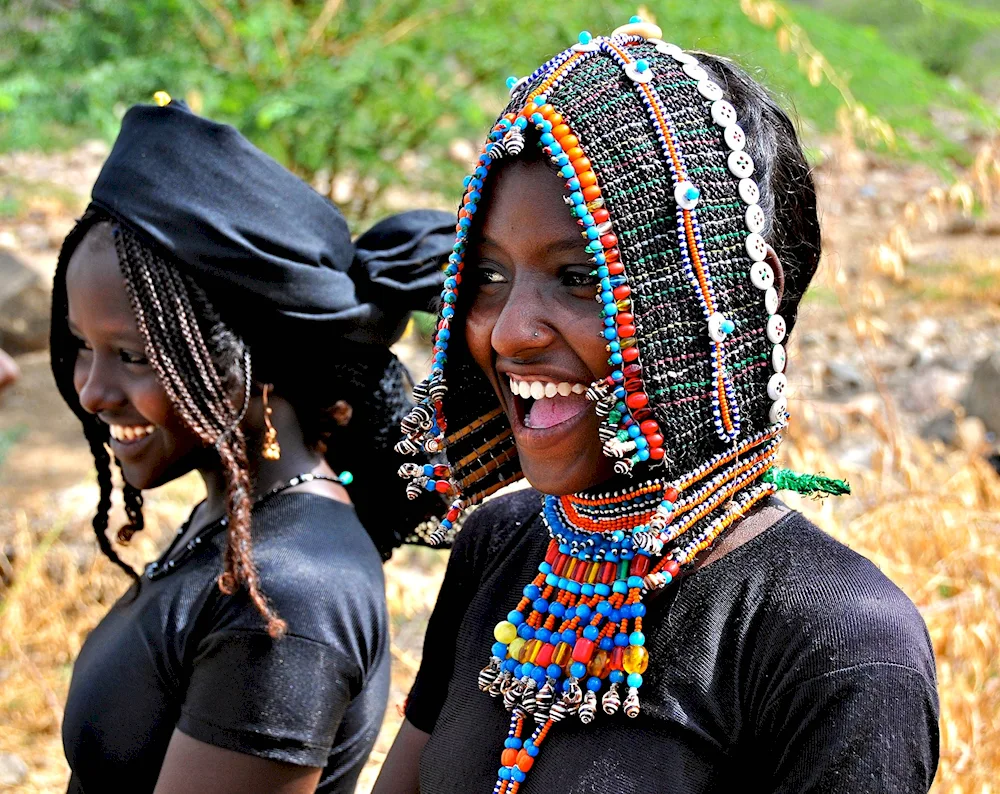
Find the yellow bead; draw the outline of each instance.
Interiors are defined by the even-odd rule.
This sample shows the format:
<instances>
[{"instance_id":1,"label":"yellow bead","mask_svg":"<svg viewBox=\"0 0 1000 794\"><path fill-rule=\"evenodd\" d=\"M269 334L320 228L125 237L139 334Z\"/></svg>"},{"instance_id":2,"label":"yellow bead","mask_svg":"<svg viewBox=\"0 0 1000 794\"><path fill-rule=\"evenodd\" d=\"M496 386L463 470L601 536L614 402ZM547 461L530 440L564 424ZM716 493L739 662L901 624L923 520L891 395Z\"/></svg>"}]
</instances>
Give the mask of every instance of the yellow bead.
<instances>
[{"instance_id":1,"label":"yellow bead","mask_svg":"<svg viewBox=\"0 0 1000 794\"><path fill-rule=\"evenodd\" d=\"M556 647L552 655L551 663L557 664L561 667L565 667L566 664L572 662L572 647L568 644L564 642L560 642Z\"/></svg>"},{"instance_id":2,"label":"yellow bead","mask_svg":"<svg viewBox=\"0 0 1000 794\"><path fill-rule=\"evenodd\" d=\"M601 678L605 677L610 672L606 669L610 658L608 652L603 650L597 650L588 665L587 670L589 675Z\"/></svg>"},{"instance_id":3,"label":"yellow bead","mask_svg":"<svg viewBox=\"0 0 1000 794\"><path fill-rule=\"evenodd\" d=\"M508 651L509 658L518 659L522 649L527 641L519 637L509 644Z\"/></svg>"},{"instance_id":4,"label":"yellow bead","mask_svg":"<svg viewBox=\"0 0 1000 794\"><path fill-rule=\"evenodd\" d=\"M623 659L623 666L626 672L630 674L635 673L641 674L645 672L648 666L648 653L644 647L632 645L624 652Z\"/></svg>"},{"instance_id":5,"label":"yellow bead","mask_svg":"<svg viewBox=\"0 0 1000 794\"><path fill-rule=\"evenodd\" d=\"M158 91L153 94L154 101L159 107L163 107L169 104L173 100L166 91Z\"/></svg>"},{"instance_id":6,"label":"yellow bead","mask_svg":"<svg viewBox=\"0 0 1000 794\"><path fill-rule=\"evenodd\" d=\"M509 644L517 638L517 630L516 626L508 621L502 621L495 625L494 634L497 641L507 644Z\"/></svg>"},{"instance_id":7,"label":"yellow bead","mask_svg":"<svg viewBox=\"0 0 1000 794\"><path fill-rule=\"evenodd\" d=\"M525 643L518 658L520 662L534 662L535 659L542 645L541 641L533 638Z\"/></svg>"}]
</instances>

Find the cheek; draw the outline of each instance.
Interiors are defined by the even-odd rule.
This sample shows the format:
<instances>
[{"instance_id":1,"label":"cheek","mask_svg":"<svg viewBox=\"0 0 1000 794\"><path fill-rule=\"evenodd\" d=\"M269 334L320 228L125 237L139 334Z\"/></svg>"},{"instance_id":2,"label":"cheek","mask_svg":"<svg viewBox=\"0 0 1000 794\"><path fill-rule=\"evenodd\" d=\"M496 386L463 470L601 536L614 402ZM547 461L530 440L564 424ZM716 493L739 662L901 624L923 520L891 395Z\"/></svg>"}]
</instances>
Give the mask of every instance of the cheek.
<instances>
[{"instance_id":1,"label":"cheek","mask_svg":"<svg viewBox=\"0 0 1000 794\"><path fill-rule=\"evenodd\" d=\"M185 426L174 408L166 392L152 371L134 379L130 384L128 390L128 398L133 407L147 420L152 424L169 429Z\"/></svg>"},{"instance_id":2,"label":"cheek","mask_svg":"<svg viewBox=\"0 0 1000 794\"><path fill-rule=\"evenodd\" d=\"M566 328L565 334L576 354L586 365L595 378L607 375L611 369L608 363L607 341L603 336L604 326L595 301L581 302L582 306L577 306Z\"/></svg>"},{"instance_id":3,"label":"cheek","mask_svg":"<svg viewBox=\"0 0 1000 794\"><path fill-rule=\"evenodd\" d=\"M477 295L466 315L463 333L466 345L476 364L492 377L493 359L492 336L501 307L495 300L491 300L485 296Z\"/></svg>"}]
</instances>

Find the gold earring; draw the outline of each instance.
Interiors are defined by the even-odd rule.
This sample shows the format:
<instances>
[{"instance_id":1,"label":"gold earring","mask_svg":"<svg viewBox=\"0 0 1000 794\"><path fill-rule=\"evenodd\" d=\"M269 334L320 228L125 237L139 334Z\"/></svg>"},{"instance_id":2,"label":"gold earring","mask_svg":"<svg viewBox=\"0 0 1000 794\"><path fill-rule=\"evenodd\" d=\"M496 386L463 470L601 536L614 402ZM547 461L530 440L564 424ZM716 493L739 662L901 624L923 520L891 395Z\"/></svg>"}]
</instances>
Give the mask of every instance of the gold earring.
<instances>
[{"instance_id":1,"label":"gold earring","mask_svg":"<svg viewBox=\"0 0 1000 794\"><path fill-rule=\"evenodd\" d=\"M281 451L280 446L277 440L277 432L271 422L271 417L273 410L268 403L268 392L271 387L270 383L263 386L262 398L264 411L264 418L266 429L264 441L262 449L262 455L266 460L275 461L280 459Z\"/></svg>"}]
</instances>

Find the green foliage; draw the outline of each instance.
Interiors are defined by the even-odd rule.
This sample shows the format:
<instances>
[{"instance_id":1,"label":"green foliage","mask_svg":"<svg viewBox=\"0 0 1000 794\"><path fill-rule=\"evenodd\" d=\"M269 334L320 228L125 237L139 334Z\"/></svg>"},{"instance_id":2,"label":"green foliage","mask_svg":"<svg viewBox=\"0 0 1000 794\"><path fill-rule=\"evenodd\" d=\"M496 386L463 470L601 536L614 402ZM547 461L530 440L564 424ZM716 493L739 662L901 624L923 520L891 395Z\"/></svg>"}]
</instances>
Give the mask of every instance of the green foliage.
<instances>
[{"instance_id":1,"label":"green foliage","mask_svg":"<svg viewBox=\"0 0 1000 794\"><path fill-rule=\"evenodd\" d=\"M562 4L416 0L113 0L11 0L0 26L0 150L64 146L88 135L113 139L125 109L161 90L188 99L197 111L234 124L267 152L305 177L349 177L355 184L351 217L375 214L388 187L451 194L467 165L448 156L449 143L458 137L478 141L507 96L502 81L510 73L523 74L572 41L580 29L607 33L636 10L632 1L610 0L580 6L571 15ZM948 85L913 58L893 51L872 29L856 27L814 9L795 7L796 17L831 62L846 73L858 98L903 133L904 150L923 151L940 162L964 154L928 119L931 107L948 108L985 125L996 119L976 96ZM831 130L842 98L830 85L811 87L792 56L778 52L773 33L750 24L734 0L703 0L681 3L670 0L647 5L671 39L692 47L735 56L781 96L792 97L808 128Z\"/></svg>"}]
</instances>

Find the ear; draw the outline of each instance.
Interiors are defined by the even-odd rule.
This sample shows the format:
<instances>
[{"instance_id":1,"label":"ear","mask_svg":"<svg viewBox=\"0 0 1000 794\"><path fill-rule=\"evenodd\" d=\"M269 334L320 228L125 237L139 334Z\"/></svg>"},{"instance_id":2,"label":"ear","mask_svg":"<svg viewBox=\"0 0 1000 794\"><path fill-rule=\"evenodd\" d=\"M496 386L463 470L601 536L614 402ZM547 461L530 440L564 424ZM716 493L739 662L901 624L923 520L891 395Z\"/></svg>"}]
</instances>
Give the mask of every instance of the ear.
<instances>
[{"instance_id":1,"label":"ear","mask_svg":"<svg viewBox=\"0 0 1000 794\"><path fill-rule=\"evenodd\" d=\"M767 252L764 261L768 263L772 269L775 278L774 287L778 295L779 303L779 307L783 298L783 294L785 282L785 277L782 265L780 259L772 246L768 243Z\"/></svg>"}]
</instances>

